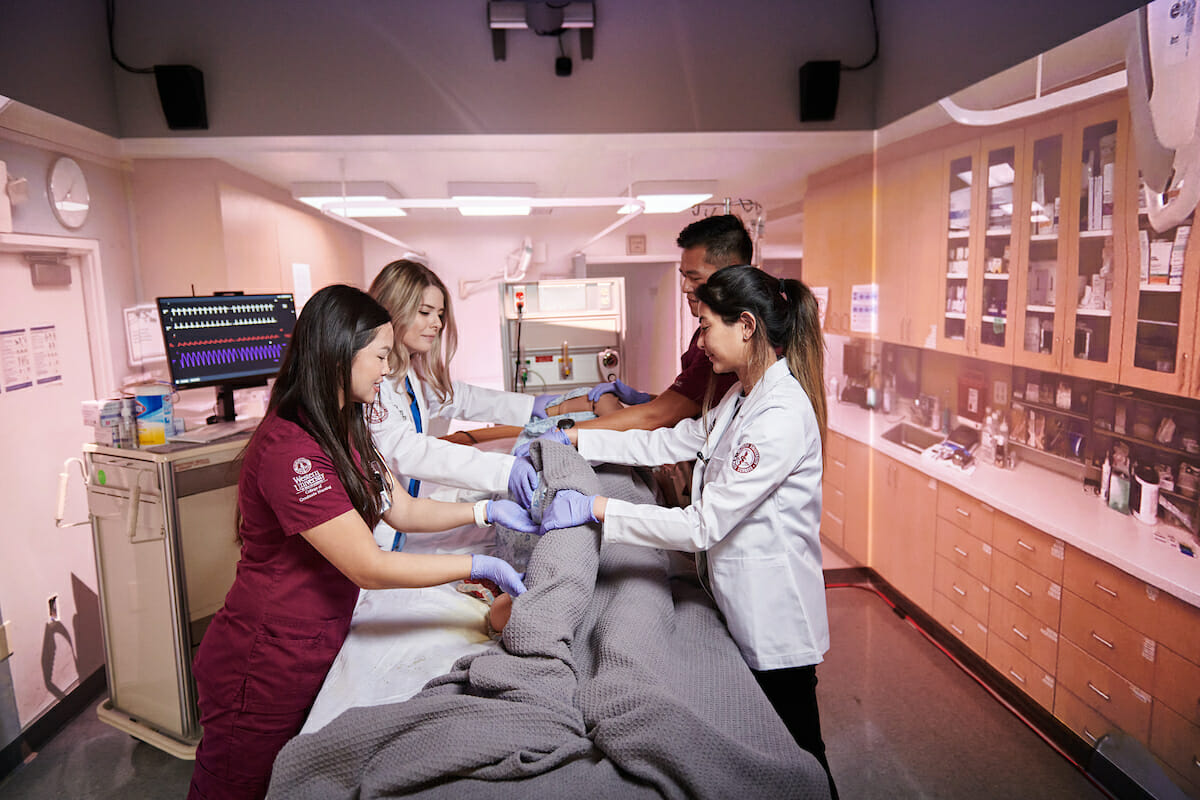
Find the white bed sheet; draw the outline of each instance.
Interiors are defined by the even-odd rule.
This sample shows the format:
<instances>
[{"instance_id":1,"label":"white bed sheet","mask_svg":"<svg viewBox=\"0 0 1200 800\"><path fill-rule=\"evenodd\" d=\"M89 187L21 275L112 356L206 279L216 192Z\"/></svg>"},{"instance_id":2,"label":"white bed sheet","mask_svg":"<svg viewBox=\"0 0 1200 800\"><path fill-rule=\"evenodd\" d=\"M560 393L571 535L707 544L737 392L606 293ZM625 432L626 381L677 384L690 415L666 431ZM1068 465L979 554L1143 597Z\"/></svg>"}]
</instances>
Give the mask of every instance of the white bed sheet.
<instances>
[{"instance_id":1,"label":"white bed sheet","mask_svg":"<svg viewBox=\"0 0 1200 800\"><path fill-rule=\"evenodd\" d=\"M429 679L446 673L460 656L500 646L488 636L485 618L488 606L480 600L457 591L452 584L419 589L363 590L354 609L351 630L328 674L301 733L311 733L323 727L348 708L404 701L417 694ZM494 553L494 530L470 525L444 532L408 534L404 552L425 553ZM480 443L478 449L508 451L515 440L507 439ZM440 500L438 488L431 486L427 496Z\"/></svg>"}]
</instances>

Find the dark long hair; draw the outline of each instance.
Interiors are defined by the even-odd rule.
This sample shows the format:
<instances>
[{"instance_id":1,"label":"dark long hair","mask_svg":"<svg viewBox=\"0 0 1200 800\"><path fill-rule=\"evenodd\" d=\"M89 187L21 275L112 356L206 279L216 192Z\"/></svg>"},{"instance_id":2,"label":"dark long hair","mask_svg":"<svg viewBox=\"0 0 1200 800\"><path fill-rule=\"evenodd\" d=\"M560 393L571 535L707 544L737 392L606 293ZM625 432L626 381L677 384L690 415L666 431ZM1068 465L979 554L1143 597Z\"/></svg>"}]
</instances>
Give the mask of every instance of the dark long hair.
<instances>
[{"instance_id":1,"label":"dark long hair","mask_svg":"<svg viewBox=\"0 0 1200 800\"><path fill-rule=\"evenodd\" d=\"M744 313L750 313L757 321L753 339L752 366L766 368L775 360L775 353L782 349L791 373L800 383L811 401L817 419L822 445L825 439L827 416L823 377L824 340L820 331L817 301L810 289L798 280L776 278L752 266L734 266L717 271L695 291L696 298L728 324L732 324ZM705 400L706 407L711 403L711 381L710 394Z\"/></svg>"},{"instance_id":2,"label":"dark long hair","mask_svg":"<svg viewBox=\"0 0 1200 800\"><path fill-rule=\"evenodd\" d=\"M351 388L352 363L356 354L373 340L381 326L392 324L388 311L367 294L349 285L330 285L316 292L306 303L297 321L271 393L268 410L298 425L311 435L332 461L354 507L370 527L374 527L381 515L380 478L369 474L361 465L379 458L365 423L363 404L352 399ZM346 400L339 408L339 395Z\"/></svg>"}]
</instances>

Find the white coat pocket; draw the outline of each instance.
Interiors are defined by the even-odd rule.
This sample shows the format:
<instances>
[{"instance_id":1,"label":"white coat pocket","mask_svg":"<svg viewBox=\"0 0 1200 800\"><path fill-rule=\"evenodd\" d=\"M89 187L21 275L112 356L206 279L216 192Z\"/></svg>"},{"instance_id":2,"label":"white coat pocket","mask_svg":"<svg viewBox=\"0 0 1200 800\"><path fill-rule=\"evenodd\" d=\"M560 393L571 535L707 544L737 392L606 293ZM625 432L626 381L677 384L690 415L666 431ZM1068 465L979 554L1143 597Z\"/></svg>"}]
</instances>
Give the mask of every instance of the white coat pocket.
<instances>
[{"instance_id":1,"label":"white coat pocket","mask_svg":"<svg viewBox=\"0 0 1200 800\"><path fill-rule=\"evenodd\" d=\"M732 636L751 669L761 670L815 663L819 657L811 661L795 659L807 657L813 637L800 593L786 557L782 555L744 557L724 555L710 560L711 579L715 600L725 617Z\"/></svg>"}]
</instances>

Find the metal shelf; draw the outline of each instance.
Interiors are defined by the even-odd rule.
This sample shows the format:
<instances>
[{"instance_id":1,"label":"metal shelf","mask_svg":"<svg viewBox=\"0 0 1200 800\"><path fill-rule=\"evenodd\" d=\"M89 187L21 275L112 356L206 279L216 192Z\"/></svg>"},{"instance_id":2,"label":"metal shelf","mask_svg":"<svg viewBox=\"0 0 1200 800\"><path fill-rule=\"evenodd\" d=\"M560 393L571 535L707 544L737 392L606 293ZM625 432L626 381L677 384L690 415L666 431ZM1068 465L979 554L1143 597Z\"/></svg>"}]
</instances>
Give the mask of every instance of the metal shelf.
<instances>
[{"instance_id":1,"label":"metal shelf","mask_svg":"<svg viewBox=\"0 0 1200 800\"><path fill-rule=\"evenodd\" d=\"M1055 406L1043 404L1039 402L1034 402L1014 397L1012 401L1012 406L1026 407L1071 418L1077 420L1091 423L1091 418L1089 415L1062 409Z\"/></svg>"}]
</instances>

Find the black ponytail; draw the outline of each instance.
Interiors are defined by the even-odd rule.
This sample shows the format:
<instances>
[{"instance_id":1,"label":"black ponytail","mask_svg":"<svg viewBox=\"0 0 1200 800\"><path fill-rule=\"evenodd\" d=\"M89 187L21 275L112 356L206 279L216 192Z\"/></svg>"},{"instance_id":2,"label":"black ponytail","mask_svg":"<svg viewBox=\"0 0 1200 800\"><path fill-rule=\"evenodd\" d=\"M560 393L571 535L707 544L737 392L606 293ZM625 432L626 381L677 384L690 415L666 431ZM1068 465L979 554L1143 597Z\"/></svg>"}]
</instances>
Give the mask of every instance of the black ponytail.
<instances>
[{"instance_id":1,"label":"black ponytail","mask_svg":"<svg viewBox=\"0 0 1200 800\"><path fill-rule=\"evenodd\" d=\"M695 293L697 298L729 325L734 323L744 311L757 319L752 357L756 371L770 366L779 350L783 351L790 372L800 383L809 397L818 423L821 441L824 445L827 425L827 408L824 391L824 340L820 330L817 300L810 289L798 280L776 278L750 265L724 268L713 274ZM710 396L705 397L705 412L710 404Z\"/></svg>"}]
</instances>

